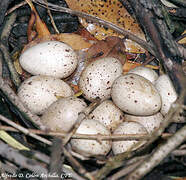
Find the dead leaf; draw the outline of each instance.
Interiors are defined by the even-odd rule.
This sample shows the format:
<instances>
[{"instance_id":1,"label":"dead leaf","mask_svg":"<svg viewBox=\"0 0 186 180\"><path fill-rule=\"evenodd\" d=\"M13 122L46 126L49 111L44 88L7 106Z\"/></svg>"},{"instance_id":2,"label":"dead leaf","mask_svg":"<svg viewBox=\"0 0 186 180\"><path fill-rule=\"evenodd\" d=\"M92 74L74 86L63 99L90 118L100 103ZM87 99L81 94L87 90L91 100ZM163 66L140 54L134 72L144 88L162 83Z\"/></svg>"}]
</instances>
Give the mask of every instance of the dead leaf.
<instances>
[{"instance_id":1,"label":"dead leaf","mask_svg":"<svg viewBox=\"0 0 186 180\"><path fill-rule=\"evenodd\" d=\"M89 0L66 0L66 1L68 5L71 9L76 10L87 13L88 14L96 16L104 20L106 20L117 25L122 28L134 34L144 40L145 40L145 38L144 34L139 26L135 21L129 14L127 11L119 1L119 0L106 1L94 0L95 1ZM102 40L109 36L118 36L123 38L124 37L116 33L112 30L110 29L106 29L100 26L93 23L89 23L84 19L80 18L81 23L90 33L94 35L97 39ZM133 53L145 53L144 49L140 47L137 43L130 41L132 40L127 40L125 44L126 46L126 50Z\"/></svg>"},{"instance_id":2,"label":"dead leaf","mask_svg":"<svg viewBox=\"0 0 186 180\"><path fill-rule=\"evenodd\" d=\"M86 39L79 35L74 33L62 33L60 34L56 34L45 36L41 38L37 38L26 45L25 46L23 50L24 51L28 48L29 48L39 43L50 40L54 40L66 43L67 44L73 48L75 50L79 50L86 49L92 46L93 42L91 41L86 40Z\"/></svg>"},{"instance_id":3,"label":"dead leaf","mask_svg":"<svg viewBox=\"0 0 186 180\"><path fill-rule=\"evenodd\" d=\"M93 42L88 40L85 38L77 34L73 33L60 33L62 34L51 35L52 39L55 40L63 42L69 45L75 50L80 50L88 48L92 46Z\"/></svg>"},{"instance_id":4,"label":"dead leaf","mask_svg":"<svg viewBox=\"0 0 186 180\"><path fill-rule=\"evenodd\" d=\"M110 36L105 39L106 40L101 40L99 41L95 44L90 47L87 52L87 59L89 59L89 63L90 62L99 58L108 57L108 56L118 58L123 65L125 62L125 57L124 59L125 51L125 46L123 40L121 38L114 36ZM123 55L121 55L122 53Z\"/></svg>"},{"instance_id":5,"label":"dead leaf","mask_svg":"<svg viewBox=\"0 0 186 180\"><path fill-rule=\"evenodd\" d=\"M33 40L36 36L37 35L37 38L42 38L42 37L50 35L50 33L46 25L40 18L33 4L30 0L25 0L29 5L31 9L31 17L29 23L27 32L28 40L29 42ZM34 24L35 26L36 31L33 30Z\"/></svg>"},{"instance_id":6,"label":"dead leaf","mask_svg":"<svg viewBox=\"0 0 186 180\"><path fill-rule=\"evenodd\" d=\"M137 62L131 61L126 61L124 65L123 66L123 74L125 74L132 69L139 66L142 66L142 64ZM148 65L143 65L146 67L156 70L160 69L159 68L158 66Z\"/></svg>"},{"instance_id":7,"label":"dead leaf","mask_svg":"<svg viewBox=\"0 0 186 180\"><path fill-rule=\"evenodd\" d=\"M76 33L77 34L81 36L87 40L94 41L95 41L95 42L99 40L97 39L88 31L83 27L84 28L80 27Z\"/></svg>"}]
</instances>

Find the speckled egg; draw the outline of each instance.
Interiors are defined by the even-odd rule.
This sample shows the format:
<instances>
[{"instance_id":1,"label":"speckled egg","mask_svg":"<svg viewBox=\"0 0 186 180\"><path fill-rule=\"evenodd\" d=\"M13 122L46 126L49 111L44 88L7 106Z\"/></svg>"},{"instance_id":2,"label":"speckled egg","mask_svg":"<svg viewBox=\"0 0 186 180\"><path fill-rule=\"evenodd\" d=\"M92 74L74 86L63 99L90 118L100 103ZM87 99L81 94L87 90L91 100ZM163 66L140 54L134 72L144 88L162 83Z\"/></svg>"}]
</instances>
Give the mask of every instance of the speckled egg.
<instances>
[{"instance_id":1,"label":"speckled egg","mask_svg":"<svg viewBox=\"0 0 186 180\"><path fill-rule=\"evenodd\" d=\"M168 75L164 74L160 76L155 83L155 86L159 92L161 96L162 100L162 106L160 112L164 115L166 115L168 112L172 104L173 103L175 102L177 98L177 94L171 80L170 79Z\"/></svg>"},{"instance_id":2,"label":"speckled egg","mask_svg":"<svg viewBox=\"0 0 186 180\"><path fill-rule=\"evenodd\" d=\"M156 113L160 110L161 106L161 98L158 92L152 83L148 80L141 76L134 74L128 74L118 77L114 82L112 88L111 95L114 103L121 109L125 112L134 115L142 115L140 116L152 115Z\"/></svg>"},{"instance_id":3,"label":"speckled egg","mask_svg":"<svg viewBox=\"0 0 186 180\"><path fill-rule=\"evenodd\" d=\"M124 118L126 122L127 121L130 121L137 122L143 125L149 133L151 133L158 129L163 121L163 119L164 119L162 114L159 112L155 114L150 116L136 116L127 114L126 113Z\"/></svg>"},{"instance_id":4,"label":"speckled egg","mask_svg":"<svg viewBox=\"0 0 186 180\"><path fill-rule=\"evenodd\" d=\"M119 124L123 122L124 118L124 115L122 111L110 100L105 100L97 107L93 111L89 116L89 118L97 120L102 123L112 132L114 131Z\"/></svg>"},{"instance_id":5,"label":"speckled egg","mask_svg":"<svg viewBox=\"0 0 186 180\"><path fill-rule=\"evenodd\" d=\"M76 68L77 64L78 61L77 56L73 49L68 45L64 43L57 41L46 41L41 43L40 43L29 48L24 51L21 55L19 59L19 61L23 69L30 73L34 75L45 75L52 76L60 78L65 78L72 74Z\"/></svg>"},{"instance_id":6,"label":"speckled egg","mask_svg":"<svg viewBox=\"0 0 186 180\"><path fill-rule=\"evenodd\" d=\"M52 103L49 107L43 114L41 118L41 122L47 127L52 130L56 131L57 130L61 130L65 132L67 132L72 128L76 121L78 117L78 113L79 113L85 109L87 105L86 104L82 99L75 97L67 97L65 98L61 98L56 101L57 102Z\"/></svg>"},{"instance_id":7,"label":"speckled egg","mask_svg":"<svg viewBox=\"0 0 186 180\"><path fill-rule=\"evenodd\" d=\"M100 142L96 141L98 140L82 139L71 139L71 142L70 140L73 150L85 156L92 156L101 155L105 155L110 151L111 147L111 142L108 140L104 140ZM83 120L76 132L76 133L83 134L87 134L94 135L98 134L106 135L110 135L110 131L101 123L98 121L91 119L87 119Z\"/></svg>"},{"instance_id":8,"label":"speckled egg","mask_svg":"<svg viewBox=\"0 0 186 180\"><path fill-rule=\"evenodd\" d=\"M139 67L136 67L130 70L128 73L131 73L136 74L142 76L147 79L153 83L158 79L158 74L152 69L147 67L141 66L137 66Z\"/></svg>"},{"instance_id":9,"label":"speckled egg","mask_svg":"<svg viewBox=\"0 0 186 180\"><path fill-rule=\"evenodd\" d=\"M112 145L112 150L115 155L118 154L128 151L133 151L137 149L143 145L147 141L142 141L139 143L140 142L135 140L127 141L125 140L121 141L117 140L113 140ZM113 134L148 134L147 129L146 131L145 127L140 124L136 122L123 122L123 123L119 125L119 127L115 130Z\"/></svg>"},{"instance_id":10,"label":"speckled egg","mask_svg":"<svg viewBox=\"0 0 186 180\"><path fill-rule=\"evenodd\" d=\"M120 76L122 73L122 65L118 59L110 57L105 58L99 59L87 65L87 66L82 73L79 82L79 87L83 92L84 97L89 100L92 101L96 99L97 98L102 99L102 100L110 98L111 88L112 84L116 78Z\"/></svg>"},{"instance_id":11,"label":"speckled egg","mask_svg":"<svg viewBox=\"0 0 186 180\"><path fill-rule=\"evenodd\" d=\"M52 77L46 76L32 76L23 82L19 88L17 93L20 99L28 108L32 112L36 114L41 114L54 102L59 98L57 97L65 97L72 96L74 93L70 86L67 83L60 79Z\"/></svg>"}]
</instances>

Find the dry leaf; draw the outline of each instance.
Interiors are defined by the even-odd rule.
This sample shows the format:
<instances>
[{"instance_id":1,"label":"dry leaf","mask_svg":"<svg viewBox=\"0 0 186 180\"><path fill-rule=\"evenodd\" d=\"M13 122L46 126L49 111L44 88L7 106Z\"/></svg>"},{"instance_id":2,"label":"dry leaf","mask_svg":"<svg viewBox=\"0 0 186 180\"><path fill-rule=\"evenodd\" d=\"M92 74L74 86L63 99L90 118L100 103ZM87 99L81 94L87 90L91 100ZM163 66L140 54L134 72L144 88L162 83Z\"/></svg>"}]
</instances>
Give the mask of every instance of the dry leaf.
<instances>
[{"instance_id":1,"label":"dry leaf","mask_svg":"<svg viewBox=\"0 0 186 180\"><path fill-rule=\"evenodd\" d=\"M31 9L31 17L29 22L28 27L27 33L28 39L29 42L33 40L36 36L37 34L37 39L38 38L42 38L42 37L50 35L50 33L46 25L40 18L33 4L30 0L25 0L29 5ZM32 30L35 24L36 32Z\"/></svg>"},{"instance_id":2,"label":"dry leaf","mask_svg":"<svg viewBox=\"0 0 186 180\"><path fill-rule=\"evenodd\" d=\"M81 36L87 40L95 41L95 42L99 40L97 39L88 31L86 31L88 30L83 27L80 27L76 33L77 34Z\"/></svg>"},{"instance_id":3,"label":"dry leaf","mask_svg":"<svg viewBox=\"0 0 186 180\"><path fill-rule=\"evenodd\" d=\"M85 49L91 47L93 42L89 41L83 37L77 34L73 33L60 33L62 34L51 35L52 39L55 40L63 42L69 45L75 50L80 50Z\"/></svg>"},{"instance_id":4,"label":"dry leaf","mask_svg":"<svg viewBox=\"0 0 186 180\"><path fill-rule=\"evenodd\" d=\"M125 74L132 69L138 66L143 66L141 65L143 64L132 61L126 61L124 65L123 66L123 73ZM152 69L157 70L160 68L158 66L150 65L146 65L144 66Z\"/></svg>"},{"instance_id":5,"label":"dry leaf","mask_svg":"<svg viewBox=\"0 0 186 180\"><path fill-rule=\"evenodd\" d=\"M120 60L120 61L123 65L125 62L125 58L122 56L125 55L125 46L123 40L121 38L114 36L110 36L103 40L99 41L95 44L90 47L87 52L87 59L91 59L88 61L90 62L99 58L108 57L106 56L114 57ZM122 54L124 55L121 55Z\"/></svg>"},{"instance_id":6,"label":"dry leaf","mask_svg":"<svg viewBox=\"0 0 186 180\"><path fill-rule=\"evenodd\" d=\"M75 50L79 50L86 49L92 46L93 42L91 41L86 40L86 39L79 35L74 33L62 33L60 34L56 34L45 36L41 38L37 38L26 45L25 46L23 50L24 51L28 48L32 47L32 46L45 41L50 40L54 40L63 42L69 45Z\"/></svg>"},{"instance_id":7,"label":"dry leaf","mask_svg":"<svg viewBox=\"0 0 186 180\"><path fill-rule=\"evenodd\" d=\"M67 3L70 8L74 10L78 10L98 17L104 20L106 20L117 25L122 28L128 31L145 40L145 38L144 34L137 23L135 21L129 14L127 11L119 1L119 0L106 1L94 0L66 0ZM85 19L80 18L80 21L85 28L98 39L102 40L109 36L119 36L118 34L113 31L109 29L106 29L100 26L96 25L92 23L87 23ZM126 46L126 50L133 53L139 53L144 52L144 48L143 50L137 43L127 40L125 44Z\"/></svg>"}]
</instances>

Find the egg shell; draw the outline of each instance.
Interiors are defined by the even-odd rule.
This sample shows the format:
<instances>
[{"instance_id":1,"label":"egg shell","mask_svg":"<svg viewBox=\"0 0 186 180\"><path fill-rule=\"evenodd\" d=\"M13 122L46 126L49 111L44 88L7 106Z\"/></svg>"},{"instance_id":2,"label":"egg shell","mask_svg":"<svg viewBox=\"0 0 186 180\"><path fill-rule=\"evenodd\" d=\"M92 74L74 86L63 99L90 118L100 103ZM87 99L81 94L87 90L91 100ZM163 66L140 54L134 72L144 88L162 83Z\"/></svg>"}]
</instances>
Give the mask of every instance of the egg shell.
<instances>
[{"instance_id":1,"label":"egg shell","mask_svg":"<svg viewBox=\"0 0 186 180\"><path fill-rule=\"evenodd\" d=\"M112 145L112 150L114 154L114 155L129 151L133 151L137 149L143 145L147 141L143 141L142 140L140 144L139 141L134 140L128 141L113 140ZM145 127L140 124L136 122L123 122L123 123L119 125L119 127L115 130L113 134L148 134L147 129L146 131Z\"/></svg>"},{"instance_id":2,"label":"egg shell","mask_svg":"<svg viewBox=\"0 0 186 180\"><path fill-rule=\"evenodd\" d=\"M73 49L68 45L64 43L57 41L46 41L41 43L40 43L29 48L24 51L21 55L19 59L19 61L23 69L30 73L34 75L43 75L52 76L60 78L65 78L72 74L76 68L77 64L78 61L77 56Z\"/></svg>"},{"instance_id":3,"label":"egg shell","mask_svg":"<svg viewBox=\"0 0 186 180\"><path fill-rule=\"evenodd\" d=\"M136 116L127 114L126 113L124 117L125 121L130 121L137 122L141 124L145 127L149 134L150 133L151 133L158 129L163 121L163 119L164 119L162 114L159 112L155 114L150 116Z\"/></svg>"},{"instance_id":4,"label":"egg shell","mask_svg":"<svg viewBox=\"0 0 186 180\"><path fill-rule=\"evenodd\" d=\"M17 93L20 99L28 108L32 112L36 114L41 114L54 102L59 98L57 97L65 97L72 96L74 93L70 86L65 82L64 81L57 78L46 76L32 76L23 82L18 89Z\"/></svg>"},{"instance_id":5,"label":"egg shell","mask_svg":"<svg viewBox=\"0 0 186 180\"><path fill-rule=\"evenodd\" d=\"M139 75L147 79L153 83L158 79L158 75L155 71L150 68L142 66L137 66L139 67L136 67L130 70L128 73L131 73Z\"/></svg>"},{"instance_id":6,"label":"egg shell","mask_svg":"<svg viewBox=\"0 0 186 180\"><path fill-rule=\"evenodd\" d=\"M79 87L83 92L84 97L89 100L92 101L93 101L97 98L104 100L110 98L111 88L112 84L116 78L122 74L122 66L119 60L115 58L109 57L105 58L99 59L89 64L88 65L84 70L81 75L79 82Z\"/></svg>"},{"instance_id":7,"label":"egg shell","mask_svg":"<svg viewBox=\"0 0 186 180\"><path fill-rule=\"evenodd\" d=\"M155 83L155 86L161 96L162 100L162 106L160 112L164 115L166 115L168 112L171 106L171 104L175 102L177 98L177 94L175 90L171 80L170 79L168 75L164 74L160 76L159 77Z\"/></svg>"},{"instance_id":8,"label":"egg shell","mask_svg":"<svg viewBox=\"0 0 186 180\"><path fill-rule=\"evenodd\" d=\"M122 111L110 100L105 100L97 107L93 111L89 116L89 118L97 120L103 124L112 132L119 124L123 122L124 118L124 115Z\"/></svg>"},{"instance_id":9,"label":"egg shell","mask_svg":"<svg viewBox=\"0 0 186 180\"><path fill-rule=\"evenodd\" d=\"M113 101L120 109L129 114L136 115L146 116L147 115L152 115L156 113L160 110L161 106L161 98L158 92L152 83L148 80L141 76L134 74L127 74L119 77L115 80L112 87L111 94Z\"/></svg>"},{"instance_id":10,"label":"egg shell","mask_svg":"<svg viewBox=\"0 0 186 180\"><path fill-rule=\"evenodd\" d=\"M75 97L67 97L65 98L61 98L56 101L57 102L52 103L49 107L43 114L41 118L41 122L47 127L50 129L55 131L58 130L62 131L67 132L72 128L76 121L78 117L78 113L79 113L85 109L87 105L86 104L82 99Z\"/></svg>"},{"instance_id":11,"label":"egg shell","mask_svg":"<svg viewBox=\"0 0 186 180\"><path fill-rule=\"evenodd\" d=\"M96 141L98 140L82 139L71 139L71 142L70 140L73 150L85 156L92 156L101 155L105 155L110 151L111 147L111 142L108 140L104 140L100 142ZM86 119L84 120L83 120L76 132L76 133L83 134L95 134L110 135L110 131L102 124L98 121L91 119Z\"/></svg>"}]
</instances>

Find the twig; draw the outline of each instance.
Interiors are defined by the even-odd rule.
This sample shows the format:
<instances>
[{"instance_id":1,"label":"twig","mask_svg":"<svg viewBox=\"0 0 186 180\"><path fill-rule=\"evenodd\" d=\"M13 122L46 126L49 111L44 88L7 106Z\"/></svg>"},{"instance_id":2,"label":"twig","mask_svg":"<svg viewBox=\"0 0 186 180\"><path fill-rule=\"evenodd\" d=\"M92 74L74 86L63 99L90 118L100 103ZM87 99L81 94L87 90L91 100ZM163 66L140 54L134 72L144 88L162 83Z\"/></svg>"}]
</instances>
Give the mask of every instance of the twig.
<instances>
[{"instance_id":1,"label":"twig","mask_svg":"<svg viewBox=\"0 0 186 180\"><path fill-rule=\"evenodd\" d=\"M180 150L181 149L177 149L172 152L171 153L172 155L177 156L186 156L186 149Z\"/></svg>"},{"instance_id":2,"label":"twig","mask_svg":"<svg viewBox=\"0 0 186 180\"><path fill-rule=\"evenodd\" d=\"M13 13L7 17L7 19L5 21L1 34L1 40L3 41L5 45L8 45L8 39L12 28L16 20L17 15L15 11L14 13Z\"/></svg>"},{"instance_id":3,"label":"twig","mask_svg":"<svg viewBox=\"0 0 186 180\"><path fill-rule=\"evenodd\" d=\"M11 29L16 19L16 13L12 13L8 18L6 21L5 26L4 24L3 30L1 34L0 48L3 54L4 58L5 61L7 65L11 75L12 80L16 87L20 87L19 86L21 82L21 81L17 72L13 64L8 48L8 40L10 32Z\"/></svg>"},{"instance_id":4,"label":"twig","mask_svg":"<svg viewBox=\"0 0 186 180\"><path fill-rule=\"evenodd\" d=\"M15 93L5 81L1 76L0 78L0 89L3 93L17 109L18 109L22 116L31 122L32 122L36 125L39 126L40 129L45 130L46 128L41 122L39 117L36 115L30 112L20 100L18 96Z\"/></svg>"},{"instance_id":5,"label":"twig","mask_svg":"<svg viewBox=\"0 0 186 180\"><path fill-rule=\"evenodd\" d=\"M63 167L63 171L65 174L66 175L67 175L67 179L66 176L64 178L66 178L67 180L68 176L69 174L70 177L69 178L71 178L77 180L86 180L86 179L80 176L78 176L80 175L76 173L70 166L64 165Z\"/></svg>"},{"instance_id":6,"label":"twig","mask_svg":"<svg viewBox=\"0 0 186 180\"><path fill-rule=\"evenodd\" d=\"M0 114L0 119L4 122L14 127L25 134L30 136L48 145L51 145L52 143L44 138L41 137L28 131L29 130L17 124L5 117L1 115Z\"/></svg>"},{"instance_id":7,"label":"twig","mask_svg":"<svg viewBox=\"0 0 186 180\"><path fill-rule=\"evenodd\" d=\"M48 8L48 4L47 0L44 0L46 4L47 11L51 21L53 27L57 34L59 34L60 33L58 29L57 28L51 13L50 9Z\"/></svg>"},{"instance_id":8,"label":"twig","mask_svg":"<svg viewBox=\"0 0 186 180\"><path fill-rule=\"evenodd\" d=\"M47 174L47 170L44 168L38 163L34 160L32 160L23 156L24 155L21 155L19 151L12 148L2 142L0 144L0 151L1 157L3 157L15 163L24 168L26 168L39 175L46 174Z\"/></svg>"},{"instance_id":9,"label":"twig","mask_svg":"<svg viewBox=\"0 0 186 180\"><path fill-rule=\"evenodd\" d=\"M4 170L5 171L6 169L6 172L12 174L16 174L16 173L18 169L15 165L13 166L6 164L0 161L0 170ZM2 174L2 173L1 172L1 174Z\"/></svg>"},{"instance_id":10,"label":"twig","mask_svg":"<svg viewBox=\"0 0 186 180\"><path fill-rule=\"evenodd\" d=\"M16 10L17 9L27 4L27 2L23 1L19 3L14 6L8 10L7 11L5 15L6 16L10 14Z\"/></svg>"},{"instance_id":11,"label":"twig","mask_svg":"<svg viewBox=\"0 0 186 180\"><path fill-rule=\"evenodd\" d=\"M142 141L150 139L151 137L145 134L123 134L111 135L89 134L72 134L74 135L70 138L77 139L87 139L100 141L107 140L128 140L126 141L133 140L139 140L137 141L144 140ZM52 136L53 136L65 138L67 133L63 132L47 131L49 130L45 131L32 129L28 129L24 130L24 132L15 128L7 126L4 126L0 125L0 130L10 131L13 132L17 132L21 131L22 132L26 135L28 135L32 137L32 134L38 135L37 134L41 135ZM166 134L162 134L162 138L166 139L167 138L171 136L172 136L172 134L164 133ZM18 124L12 126L14 126L14 127ZM1 116L0 118L1 120Z\"/></svg>"},{"instance_id":12,"label":"twig","mask_svg":"<svg viewBox=\"0 0 186 180\"><path fill-rule=\"evenodd\" d=\"M62 171L62 166L64 159L62 156L62 140L58 138L54 138L53 141L51 149L51 155L49 167L49 173L52 174L57 174L55 175L59 176L54 179L59 180L61 179ZM47 178L50 180L53 180L53 178L51 177Z\"/></svg>"},{"instance_id":13,"label":"twig","mask_svg":"<svg viewBox=\"0 0 186 180\"><path fill-rule=\"evenodd\" d=\"M21 81L17 72L12 62L12 60L10 56L9 52L6 46L1 42L0 43L0 48L3 53L4 57L4 59L7 65L11 75L11 78L14 84L18 89L19 85L20 87Z\"/></svg>"},{"instance_id":14,"label":"twig","mask_svg":"<svg viewBox=\"0 0 186 180\"><path fill-rule=\"evenodd\" d=\"M95 180L95 178L88 172L86 170L72 155L65 149L67 148L62 149L64 150L64 154L68 159L71 164L77 171L78 172L82 175L86 177L91 180Z\"/></svg>"},{"instance_id":15,"label":"twig","mask_svg":"<svg viewBox=\"0 0 186 180\"><path fill-rule=\"evenodd\" d=\"M110 177L108 177L108 180L114 180L119 179L124 176L131 172L138 166L141 164L145 157L146 157L148 156L143 156L135 162L131 164L127 165L119 171Z\"/></svg>"}]
</instances>

